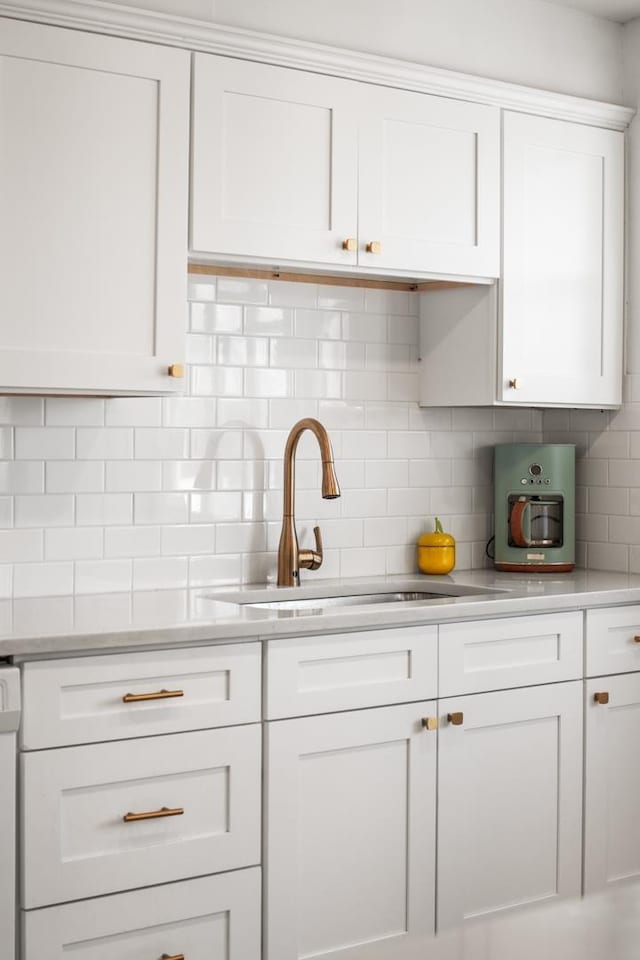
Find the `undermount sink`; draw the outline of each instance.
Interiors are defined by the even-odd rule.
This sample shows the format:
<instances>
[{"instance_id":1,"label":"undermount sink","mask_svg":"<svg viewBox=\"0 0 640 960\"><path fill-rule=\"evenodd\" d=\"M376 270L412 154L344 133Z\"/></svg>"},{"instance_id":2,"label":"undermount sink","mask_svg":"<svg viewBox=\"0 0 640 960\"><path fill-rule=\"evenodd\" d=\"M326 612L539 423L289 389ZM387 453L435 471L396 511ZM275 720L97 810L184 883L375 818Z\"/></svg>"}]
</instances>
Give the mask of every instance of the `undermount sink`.
<instances>
[{"instance_id":1,"label":"undermount sink","mask_svg":"<svg viewBox=\"0 0 640 960\"><path fill-rule=\"evenodd\" d=\"M430 582L426 583L409 580L396 585L361 584L358 588L347 590L343 587L328 586L323 589L317 585L282 590L283 596L277 600L274 596L274 589L250 590L244 593L223 596L217 595L216 599L223 599L251 609L298 612L302 613L330 608L353 607L387 604L398 604L440 602L474 598L479 596L500 594L504 591L492 588L450 583L442 584Z\"/></svg>"},{"instance_id":2,"label":"undermount sink","mask_svg":"<svg viewBox=\"0 0 640 960\"><path fill-rule=\"evenodd\" d=\"M274 609L289 610L314 608L314 609L337 606L352 606L437 599L447 595L446 594L415 591L396 591L388 593L363 594L280 600L274 600L251 602L244 605L264 609Z\"/></svg>"}]
</instances>

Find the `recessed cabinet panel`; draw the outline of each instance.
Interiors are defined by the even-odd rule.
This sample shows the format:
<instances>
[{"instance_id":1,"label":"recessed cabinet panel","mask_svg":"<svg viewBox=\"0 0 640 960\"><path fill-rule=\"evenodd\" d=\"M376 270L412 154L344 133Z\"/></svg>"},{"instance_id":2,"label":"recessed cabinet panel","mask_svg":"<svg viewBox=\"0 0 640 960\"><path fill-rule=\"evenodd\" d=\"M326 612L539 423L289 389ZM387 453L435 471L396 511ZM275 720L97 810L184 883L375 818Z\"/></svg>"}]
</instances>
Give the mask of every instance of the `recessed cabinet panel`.
<instances>
[{"instance_id":1,"label":"recessed cabinet panel","mask_svg":"<svg viewBox=\"0 0 640 960\"><path fill-rule=\"evenodd\" d=\"M260 960L260 869L255 868L209 877L60 906L30 911L23 918L23 960L60 960L72 955L75 960L136 960L183 956L187 960Z\"/></svg>"},{"instance_id":2,"label":"recessed cabinet panel","mask_svg":"<svg viewBox=\"0 0 640 960\"><path fill-rule=\"evenodd\" d=\"M5 19L0 32L0 135L3 145L0 157L0 385L5 391L108 392L170 392L184 388L182 379L168 376L169 365L181 363L184 356L189 58L187 52Z\"/></svg>"},{"instance_id":3,"label":"recessed cabinet panel","mask_svg":"<svg viewBox=\"0 0 640 960\"><path fill-rule=\"evenodd\" d=\"M360 263L369 267L494 277L499 274L499 228L500 114L497 108L409 92L363 86L363 116L360 141L360 181L359 185ZM366 249L373 240L381 244L379 251Z\"/></svg>"},{"instance_id":4,"label":"recessed cabinet panel","mask_svg":"<svg viewBox=\"0 0 640 960\"><path fill-rule=\"evenodd\" d=\"M435 716L435 702L270 723L267 734L268 772L266 874L267 893L266 950L267 960L300 960L305 957L378 958L400 957L417 959L424 956L424 939L434 934L435 870L435 773L437 732L421 726L421 717Z\"/></svg>"},{"instance_id":5,"label":"recessed cabinet panel","mask_svg":"<svg viewBox=\"0 0 640 960\"><path fill-rule=\"evenodd\" d=\"M440 720L438 762L439 817L438 837L438 928L459 926L464 920L535 902L581 893L582 682L578 682L453 698L439 702Z\"/></svg>"},{"instance_id":6,"label":"recessed cabinet panel","mask_svg":"<svg viewBox=\"0 0 640 960\"><path fill-rule=\"evenodd\" d=\"M22 904L26 909L260 863L260 726L256 724L237 727L22 754Z\"/></svg>"},{"instance_id":7,"label":"recessed cabinet panel","mask_svg":"<svg viewBox=\"0 0 640 960\"><path fill-rule=\"evenodd\" d=\"M257 642L175 650L118 654L26 663L21 670L25 704L21 728L21 747L26 750L145 736L260 721L261 671L261 649Z\"/></svg>"},{"instance_id":8,"label":"recessed cabinet panel","mask_svg":"<svg viewBox=\"0 0 640 960\"><path fill-rule=\"evenodd\" d=\"M640 671L640 606L636 604L615 608L607 608L588 610L586 616L586 676L593 676Z\"/></svg>"},{"instance_id":9,"label":"recessed cabinet panel","mask_svg":"<svg viewBox=\"0 0 640 960\"><path fill-rule=\"evenodd\" d=\"M357 122L354 110L354 83L277 67L195 53L192 148L191 246L192 250L223 255L350 264L356 262L356 252L343 249L343 241L357 236Z\"/></svg>"},{"instance_id":10,"label":"recessed cabinet panel","mask_svg":"<svg viewBox=\"0 0 640 960\"><path fill-rule=\"evenodd\" d=\"M439 629L439 695L450 696L457 693L470 693L547 683L581 678L583 666L582 612L564 613L441 625Z\"/></svg>"},{"instance_id":11,"label":"recessed cabinet panel","mask_svg":"<svg viewBox=\"0 0 640 960\"><path fill-rule=\"evenodd\" d=\"M585 685L586 737L585 798L585 893L595 893L620 880L640 878L640 822L637 809L640 792L640 766L638 762L638 741L640 734L640 673L589 680ZM606 702L602 697L603 693L608 695ZM600 703L595 695L600 694Z\"/></svg>"},{"instance_id":12,"label":"recessed cabinet panel","mask_svg":"<svg viewBox=\"0 0 640 960\"><path fill-rule=\"evenodd\" d=\"M502 320L503 353L499 399L519 403L621 404L623 292L622 279L623 262L624 134L568 122L511 113L504 113L504 201Z\"/></svg>"}]
</instances>

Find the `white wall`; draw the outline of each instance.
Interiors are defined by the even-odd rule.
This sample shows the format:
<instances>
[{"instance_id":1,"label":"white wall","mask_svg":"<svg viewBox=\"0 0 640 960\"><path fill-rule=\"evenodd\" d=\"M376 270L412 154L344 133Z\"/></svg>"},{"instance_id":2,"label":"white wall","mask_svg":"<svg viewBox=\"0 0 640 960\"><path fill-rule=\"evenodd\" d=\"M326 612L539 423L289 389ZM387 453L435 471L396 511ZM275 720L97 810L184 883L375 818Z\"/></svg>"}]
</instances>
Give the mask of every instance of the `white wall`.
<instances>
[{"instance_id":1,"label":"white wall","mask_svg":"<svg viewBox=\"0 0 640 960\"><path fill-rule=\"evenodd\" d=\"M323 0L317 3L310 0L136 0L137 5L155 10L369 52L601 100L620 101L622 90L621 44L622 27L618 24L539 0ZM110 0L123 3L131 0Z\"/></svg>"}]
</instances>

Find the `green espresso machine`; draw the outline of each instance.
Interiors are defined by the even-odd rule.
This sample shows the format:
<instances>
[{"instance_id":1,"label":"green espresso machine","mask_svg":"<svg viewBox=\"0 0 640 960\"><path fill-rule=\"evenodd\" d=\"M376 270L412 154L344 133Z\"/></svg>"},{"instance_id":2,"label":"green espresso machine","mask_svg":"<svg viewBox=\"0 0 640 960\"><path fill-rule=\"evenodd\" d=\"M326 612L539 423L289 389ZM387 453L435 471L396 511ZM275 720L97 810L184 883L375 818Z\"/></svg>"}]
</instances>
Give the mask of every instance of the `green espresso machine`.
<instances>
[{"instance_id":1,"label":"green espresso machine","mask_svg":"<svg viewBox=\"0 0 640 960\"><path fill-rule=\"evenodd\" d=\"M514 443L495 446L494 476L495 498L495 566L500 571L548 573L571 572L575 563L575 448L573 444Z\"/></svg>"}]
</instances>

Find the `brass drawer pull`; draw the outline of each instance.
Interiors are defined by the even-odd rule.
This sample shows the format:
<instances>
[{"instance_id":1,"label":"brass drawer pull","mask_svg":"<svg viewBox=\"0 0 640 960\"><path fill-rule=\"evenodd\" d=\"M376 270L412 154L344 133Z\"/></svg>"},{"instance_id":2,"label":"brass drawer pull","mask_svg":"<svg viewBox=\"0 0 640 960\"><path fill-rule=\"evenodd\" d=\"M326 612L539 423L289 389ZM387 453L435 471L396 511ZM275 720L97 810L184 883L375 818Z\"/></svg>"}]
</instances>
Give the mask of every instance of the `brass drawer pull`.
<instances>
[{"instance_id":1,"label":"brass drawer pull","mask_svg":"<svg viewBox=\"0 0 640 960\"><path fill-rule=\"evenodd\" d=\"M163 807L158 810L152 811L135 813L129 812L122 817L123 821L127 823L151 819L155 819L183 815L184 813L184 808L171 808Z\"/></svg>"},{"instance_id":2,"label":"brass drawer pull","mask_svg":"<svg viewBox=\"0 0 640 960\"><path fill-rule=\"evenodd\" d=\"M185 955L182 953L173 955L169 955L164 952L159 960L185 960Z\"/></svg>"},{"instance_id":3,"label":"brass drawer pull","mask_svg":"<svg viewBox=\"0 0 640 960\"><path fill-rule=\"evenodd\" d=\"M633 638L634 643L640 644L640 635L635 635Z\"/></svg>"},{"instance_id":4,"label":"brass drawer pull","mask_svg":"<svg viewBox=\"0 0 640 960\"><path fill-rule=\"evenodd\" d=\"M130 693L125 694L122 698L123 703L128 703L148 701L175 698L184 697L184 690L173 690L161 689L163 690L153 692L136 694Z\"/></svg>"},{"instance_id":5,"label":"brass drawer pull","mask_svg":"<svg viewBox=\"0 0 640 960\"><path fill-rule=\"evenodd\" d=\"M454 712L447 714L447 721L453 725L462 725L464 718L463 712Z\"/></svg>"},{"instance_id":6,"label":"brass drawer pull","mask_svg":"<svg viewBox=\"0 0 640 960\"><path fill-rule=\"evenodd\" d=\"M428 731L433 731L438 729L438 717L422 717L421 724L424 729Z\"/></svg>"},{"instance_id":7,"label":"brass drawer pull","mask_svg":"<svg viewBox=\"0 0 640 960\"><path fill-rule=\"evenodd\" d=\"M609 703L609 692L596 692L594 695L594 701L599 704L605 705Z\"/></svg>"}]
</instances>

